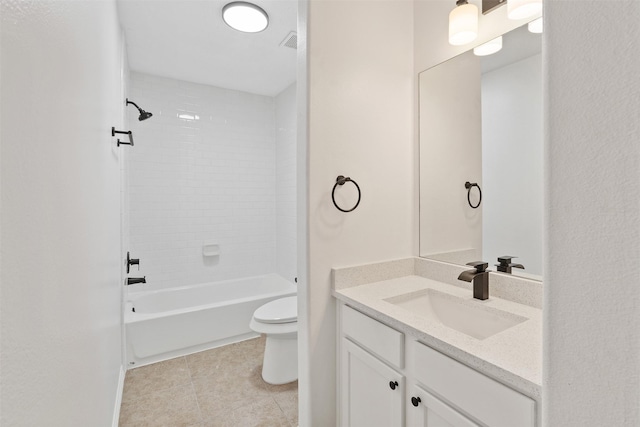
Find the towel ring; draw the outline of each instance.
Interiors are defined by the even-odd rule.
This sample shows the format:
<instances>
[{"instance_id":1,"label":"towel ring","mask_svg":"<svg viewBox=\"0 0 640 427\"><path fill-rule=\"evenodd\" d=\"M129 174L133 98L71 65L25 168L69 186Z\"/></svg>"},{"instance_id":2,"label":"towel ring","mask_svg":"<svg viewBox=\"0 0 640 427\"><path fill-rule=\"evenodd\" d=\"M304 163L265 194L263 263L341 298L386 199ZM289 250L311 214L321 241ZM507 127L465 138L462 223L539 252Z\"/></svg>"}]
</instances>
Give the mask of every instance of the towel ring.
<instances>
[{"instance_id":1,"label":"towel ring","mask_svg":"<svg viewBox=\"0 0 640 427\"><path fill-rule=\"evenodd\" d=\"M343 212L350 212L356 209L360 202L361 198L361 192L360 188L356 182L349 177L345 177L341 175L336 178L336 182L333 187L332 194L332 200L334 204L337 209ZM356 187L358 191L358 199L354 207L347 210L343 209L336 203L335 196L335 191L338 185L343 186L347 181L352 182Z\"/></svg>"},{"instance_id":2,"label":"towel ring","mask_svg":"<svg viewBox=\"0 0 640 427\"><path fill-rule=\"evenodd\" d=\"M474 209L478 208L480 206L482 199L482 192L480 186L476 183L471 183L467 181L465 184L465 187L468 191L467 198L469 206ZM479 192L479 199L478 203L474 206L470 200L470 196L471 190L473 187L477 187Z\"/></svg>"}]
</instances>

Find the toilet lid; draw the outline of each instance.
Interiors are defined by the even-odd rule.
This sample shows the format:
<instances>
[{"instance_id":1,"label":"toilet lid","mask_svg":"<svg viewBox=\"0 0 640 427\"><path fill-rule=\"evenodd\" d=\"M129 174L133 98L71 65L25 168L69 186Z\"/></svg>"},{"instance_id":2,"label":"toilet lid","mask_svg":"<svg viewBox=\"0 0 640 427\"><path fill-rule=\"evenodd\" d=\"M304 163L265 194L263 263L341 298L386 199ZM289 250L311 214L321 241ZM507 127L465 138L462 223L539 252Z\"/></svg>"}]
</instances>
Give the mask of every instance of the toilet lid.
<instances>
[{"instance_id":1,"label":"toilet lid","mask_svg":"<svg viewBox=\"0 0 640 427\"><path fill-rule=\"evenodd\" d=\"M288 323L297 321L297 296L281 298L270 302L257 309L254 314L254 318L258 321L264 323Z\"/></svg>"}]
</instances>

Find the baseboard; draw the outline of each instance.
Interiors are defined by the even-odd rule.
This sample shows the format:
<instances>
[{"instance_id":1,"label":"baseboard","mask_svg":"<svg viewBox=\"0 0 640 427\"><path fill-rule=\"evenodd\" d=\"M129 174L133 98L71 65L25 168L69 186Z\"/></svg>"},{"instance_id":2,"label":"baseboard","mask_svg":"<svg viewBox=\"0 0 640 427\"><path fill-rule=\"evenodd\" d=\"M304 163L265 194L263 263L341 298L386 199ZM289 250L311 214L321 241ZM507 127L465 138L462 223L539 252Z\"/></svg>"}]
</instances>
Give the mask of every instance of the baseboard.
<instances>
[{"instance_id":1,"label":"baseboard","mask_svg":"<svg viewBox=\"0 0 640 427\"><path fill-rule=\"evenodd\" d=\"M113 417L112 426L114 427L118 427L119 421L120 412L122 401L124 385L125 376L126 372L124 368L121 365L120 370L119 379L118 383L114 409L113 413Z\"/></svg>"}]
</instances>

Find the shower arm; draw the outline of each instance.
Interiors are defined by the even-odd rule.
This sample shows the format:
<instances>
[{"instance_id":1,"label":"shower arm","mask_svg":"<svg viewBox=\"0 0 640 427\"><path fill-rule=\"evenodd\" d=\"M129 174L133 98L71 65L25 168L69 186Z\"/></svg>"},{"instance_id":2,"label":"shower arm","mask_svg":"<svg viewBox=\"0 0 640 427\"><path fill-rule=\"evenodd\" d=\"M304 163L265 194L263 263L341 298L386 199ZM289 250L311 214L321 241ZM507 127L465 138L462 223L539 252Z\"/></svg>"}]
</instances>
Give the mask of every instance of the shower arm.
<instances>
[{"instance_id":1,"label":"shower arm","mask_svg":"<svg viewBox=\"0 0 640 427\"><path fill-rule=\"evenodd\" d=\"M126 100L126 105L132 104L133 105L140 111L142 111L140 107L134 102L128 100L128 97Z\"/></svg>"}]
</instances>

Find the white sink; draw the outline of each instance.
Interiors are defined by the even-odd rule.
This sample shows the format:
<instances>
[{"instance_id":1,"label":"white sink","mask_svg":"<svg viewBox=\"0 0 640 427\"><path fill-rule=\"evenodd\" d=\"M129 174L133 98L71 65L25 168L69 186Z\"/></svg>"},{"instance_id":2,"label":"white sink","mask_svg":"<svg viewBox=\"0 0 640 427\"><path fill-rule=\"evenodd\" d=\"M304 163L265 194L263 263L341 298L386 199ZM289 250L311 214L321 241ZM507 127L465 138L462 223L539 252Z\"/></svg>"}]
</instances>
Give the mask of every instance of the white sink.
<instances>
[{"instance_id":1,"label":"white sink","mask_svg":"<svg viewBox=\"0 0 640 427\"><path fill-rule=\"evenodd\" d=\"M445 326L463 333L477 339L482 340L499 333L528 320L524 317L490 307L484 306L481 302L471 299L465 299L432 289L423 290L384 299L388 302L416 314L441 323Z\"/></svg>"}]
</instances>

